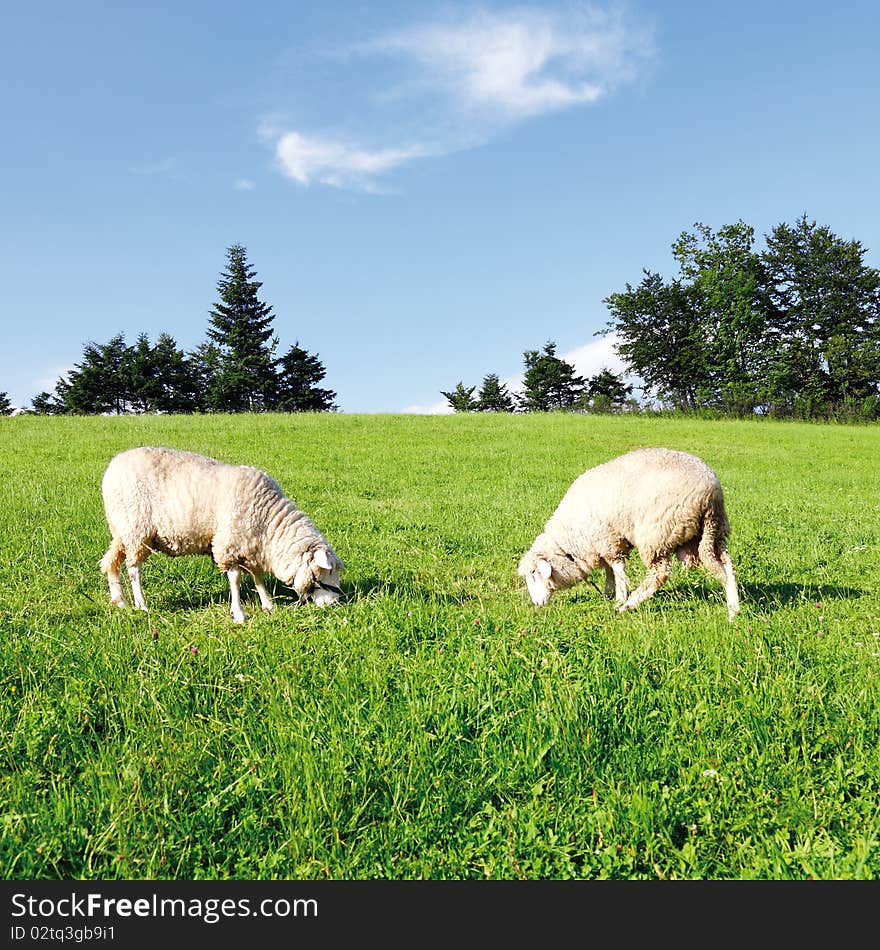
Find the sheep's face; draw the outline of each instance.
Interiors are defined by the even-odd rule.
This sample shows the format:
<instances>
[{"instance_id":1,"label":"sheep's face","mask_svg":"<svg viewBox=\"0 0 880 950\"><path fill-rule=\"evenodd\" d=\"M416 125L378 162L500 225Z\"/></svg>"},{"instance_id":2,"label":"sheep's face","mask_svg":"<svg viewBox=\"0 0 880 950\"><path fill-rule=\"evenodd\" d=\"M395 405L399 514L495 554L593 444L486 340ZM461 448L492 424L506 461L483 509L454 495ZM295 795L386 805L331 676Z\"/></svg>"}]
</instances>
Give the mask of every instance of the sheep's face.
<instances>
[{"instance_id":1,"label":"sheep's face","mask_svg":"<svg viewBox=\"0 0 880 950\"><path fill-rule=\"evenodd\" d=\"M342 592L339 586L341 571L345 566L330 548L319 548L305 554L297 566L291 567L287 578L281 578L286 584L294 589L302 602L311 601L318 606L325 606L337 603L342 598Z\"/></svg>"},{"instance_id":2,"label":"sheep's face","mask_svg":"<svg viewBox=\"0 0 880 950\"><path fill-rule=\"evenodd\" d=\"M569 588L578 582L584 576L578 563L572 555L561 547L555 540L543 533L537 537L531 548L521 559L518 570L519 575L524 577L532 601L535 606L545 606L555 590Z\"/></svg>"},{"instance_id":3,"label":"sheep's face","mask_svg":"<svg viewBox=\"0 0 880 950\"><path fill-rule=\"evenodd\" d=\"M557 585L554 581L552 563L548 558L528 552L520 561L518 572L525 579L530 597L534 605L539 607L546 605Z\"/></svg>"}]
</instances>

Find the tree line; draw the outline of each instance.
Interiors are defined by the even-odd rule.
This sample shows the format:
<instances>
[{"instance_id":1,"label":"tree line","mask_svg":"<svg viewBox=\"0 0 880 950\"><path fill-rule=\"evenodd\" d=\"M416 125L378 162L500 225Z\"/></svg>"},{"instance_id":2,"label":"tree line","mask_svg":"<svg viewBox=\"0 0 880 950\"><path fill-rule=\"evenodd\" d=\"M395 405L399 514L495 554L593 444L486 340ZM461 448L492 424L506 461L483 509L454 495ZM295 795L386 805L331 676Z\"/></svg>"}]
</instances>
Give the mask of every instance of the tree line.
<instances>
[{"instance_id":1,"label":"tree line","mask_svg":"<svg viewBox=\"0 0 880 950\"><path fill-rule=\"evenodd\" d=\"M441 391L450 406L457 412L482 411L520 412L575 411L606 412L637 408L632 396L633 386L606 368L588 380L578 375L574 366L556 354L556 343L551 340L540 350L525 351L524 356L523 388L515 393L494 373L486 375L479 390L474 386L466 387L460 380L453 391Z\"/></svg>"},{"instance_id":2,"label":"tree line","mask_svg":"<svg viewBox=\"0 0 880 950\"><path fill-rule=\"evenodd\" d=\"M563 410L598 411L644 408L651 405L692 413L709 413L740 417L761 414L780 418L874 420L880 418L880 271L865 264L866 250L858 240L845 240L803 215L792 225L781 223L765 236L765 249L756 251L754 228L742 221L713 230L701 222L681 233L671 248L679 273L670 279L644 268L642 281L603 299L611 318L598 334L615 333L616 350L630 376L641 379L644 402L633 401L622 378L605 369L591 380L580 379L549 343L542 353L526 352L523 391L505 399L497 396L497 376L487 375L479 392L463 385L443 394L456 411L491 409L505 411Z\"/></svg>"},{"instance_id":3,"label":"tree line","mask_svg":"<svg viewBox=\"0 0 880 950\"><path fill-rule=\"evenodd\" d=\"M53 393L42 392L32 399L32 412L47 414L195 413L200 412L335 411L336 392L319 386L327 373L320 359L300 346L298 340L277 358L278 339L273 329L274 309L260 299L256 271L248 261L246 247L236 243L227 249L227 264L217 284L219 300L210 310L206 341L186 353L169 333L161 333L154 342L142 331L130 345L122 332L104 343L87 342L79 363L56 383Z\"/></svg>"}]
</instances>

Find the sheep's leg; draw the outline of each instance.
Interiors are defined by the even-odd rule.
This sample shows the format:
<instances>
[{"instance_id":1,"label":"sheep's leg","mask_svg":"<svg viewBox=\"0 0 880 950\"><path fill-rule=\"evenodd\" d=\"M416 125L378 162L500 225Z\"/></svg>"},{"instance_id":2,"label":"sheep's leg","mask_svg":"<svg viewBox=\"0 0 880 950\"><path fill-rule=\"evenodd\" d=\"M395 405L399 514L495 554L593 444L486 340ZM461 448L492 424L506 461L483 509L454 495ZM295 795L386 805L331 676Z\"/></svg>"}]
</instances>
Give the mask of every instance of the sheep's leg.
<instances>
[{"instance_id":1,"label":"sheep's leg","mask_svg":"<svg viewBox=\"0 0 880 950\"><path fill-rule=\"evenodd\" d=\"M629 586L625 568L625 562L622 560L616 560L611 562L611 566L615 582L615 599L617 604L621 605L625 603L627 599Z\"/></svg>"},{"instance_id":2,"label":"sheep's leg","mask_svg":"<svg viewBox=\"0 0 880 950\"><path fill-rule=\"evenodd\" d=\"M111 604L121 607L125 607L125 597L121 581L120 568L125 558L125 548L119 539L114 538L100 563L100 570L107 575Z\"/></svg>"},{"instance_id":3,"label":"sheep's leg","mask_svg":"<svg viewBox=\"0 0 880 950\"><path fill-rule=\"evenodd\" d=\"M611 566L608 562L604 563L605 578L604 595L609 600L614 599L616 591L616 581L615 574Z\"/></svg>"},{"instance_id":4,"label":"sheep's leg","mask_svg":"<svg viewBox=\"0 0 880 950\"><path fill-rule=\"evenodd\" d=\"M133 562L128 564L128 573L130 580L135 607L146 612L148 608L141 585L141 570L139 562Z\"/></svg>"},{"instance_id":5,"label":"sheep's leg","mask_svg":"<svg viewBox=\"0 0 880 950\"><path fill-rule=\"evenodd\" d=\"M723 543L718 543L714 550L708 552L702 548L700 552L700 562L708 572L715 576L724 587L728 611L729 620L732 621L740 610L738 590L733 563Z\"/></svg>"},{"instance_id":6,"label":"sheep's leg","mask_svg":"<svg viewBox=\"0 0 880 950\"><path fill-rule=\"evenodd\" d=\"M671 570L669 556L657 559L650 564L646 575L641 583L617 610L621 611L634 608L652 596L668 578Z\"/></svg>"},{"instance_id":7,"label":"sheep's leg","mask_svg":"<svg viewBox=\"0 0 880 950\"><path fill-rule=\"evenodd\" d=\"M606 561L604 565L606 580L604 591L605 595L609 600L614 599L618 605L622 605L626 600L628 595L628 581L625 570L625 562L618 559L610 562Z\"/></svg>"},{"instance_id":8,"label":"sheep's leg","mask_svg":"<svg viewBox=\"0 0 880 950\"><path fill-rule=\"evenodd\" d=\"M739 597L733 562L726 550L722 549L720 552L720 559L725 569L725 578L724 582L729 620L733 621L740 609Z\"/></svg>"},{"instance_id":9,"label":"sheep's leg","mask_svg":"<svg viewBox=\"0 0 880 950\"><path fill-rule=\"evenodd\" d=\"M230 584L231 604L231 613L233 620L237 623L244 623L246 618L241 605L240 592L240 584L241 570L237 567L233 567L226 572Z\"/></svg>"},{"instance_id":10,"label":"sheep's leg","mask_svg":"<svg viewBox=\"0 0 880 950\"><path fill-rule=\"evenodd\" d=\"M272 611L274 607L273 600L266 587L261 573L257 572L252 574L257 592L263 609L267 611Z\"/></svg>"}]
</instances>

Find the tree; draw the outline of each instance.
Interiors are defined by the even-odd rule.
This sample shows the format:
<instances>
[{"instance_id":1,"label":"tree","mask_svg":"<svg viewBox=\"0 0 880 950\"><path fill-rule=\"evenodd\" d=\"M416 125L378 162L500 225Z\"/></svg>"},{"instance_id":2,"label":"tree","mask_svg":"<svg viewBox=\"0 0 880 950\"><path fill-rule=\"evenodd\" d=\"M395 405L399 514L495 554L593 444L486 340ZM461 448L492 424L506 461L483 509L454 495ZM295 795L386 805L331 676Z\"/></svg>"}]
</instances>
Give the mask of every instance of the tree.
<instances>
[{"instance_id":1,"label":"tree","mask_svg":"<svg viewBox=\"0 0 880 950\"><path fill-rule=\"evenodd\" d=\"M672 249L682 277L688 284L690 301L704 344L704 371L696 398L697 405L714 407L733 415L751 415L761 398L761 386L766 374L766 351L763 342L769 309L765 270L760 257L754 250L754 229L740 220L715 232L702 223L695 224L695 232L682 232Z\"/></svg>"},{"instance_id":2,"label":"tree","mask_svg":"<svg viewBox=\"0 0 880 950\"><path fill-rule=\"evenodd\" d=\"M55 415L65 413L64 403L59 400L57 396L46 391L42 391L31 400L31 412L43 415Z\"/></svg>"},{"instance_id":3,"label":"tree","mask_svg":"<svg viewBox=\"0 0 880 950\"><path fill-rule=\"evenodd\" d=\"M488 374L484 379L473 408L479 411L513 412L515 408L513 397L509 392L506 384L501 383L497 374Z\"/></svg>"},{"instance_id":4,"label":"tree","mask_svg":"<svg viewBox=\"0 0 880 950\"><path fill-rule=\"evenodd\" d=\"M319 358L300 347L298 341L278 360L277 409L286 412L304 412L333 411L337 408L335 402L336 394L333 390L320 388L316 385L326 376L326 371Z\"/></svg>"},{"instance_id":5,"label":"tree","mask_svg":"<svg viewBox=\"0 0 880 950\"><path fill-rule=\"evenodd\" d=\"M155 373L151 407L152 411L172 413L191 413L200 408L200 391L197 366L177 344L173 337L166 333L161 333L152 351L152 365Z\"/></svg>"},{"instance_id":6,"label":"tree","mask_svg":"<svg viewBox=\"0 0 880 950\"><path fill-rule=\"evenodd\" d=\"M222 411L222 395L219 383L222 359L222 354L220 350L215 344L208 342L202 342L186 357L192 372L192 381L195 392L195 406L197 411Z\"/></svg>"},{"instance_id":7,"label":"tree","mask_svg":"<svg viewBox=\"0 0 880 950\"><path fill-rule=\"evenodd\" d=\"M564 360L556 356L556 343L549 340L545 345L543 351L525 351L524 356L525 369L523 392L518 396L519 407L525 411L548 411L573 408L583 396L584 386L584 379L576 375L575 368Z\"/></svg>"},{"instance_id":8,"label":"tree","mask_svg":"<svg viewBox=\"0 0 880 950\"><path fill-rule=\"evenodd\" d=\"M211 309L208 337L219 349L220 357L216 373L209 391L209 408L228 412L259 411L274 408L277 396L277 381L274 354L277 343L272 326L273 316L272 307L262 302L257 294L263 283L255 279L256 270L248 263L246 248L238 243L227 248L227 268L217 285L221 300Z\"/></svg>"},{"instance_id":9,"label":"tree","mask_svg":"<svg viewBox=\"0 0 880 950\"><path fill-rule=\"evenodd\" d=\"M12 405L6 392L0 391L0 415L6 415L12 413Z\"/></svg>"},{"instance_id":10,"label":"tree","mask_svg":"<svg viewBox=\"0 0 880 950\"><path fill-rule=\"evenodd\" d=\"M124 341L124 334L120 333L107 342L102 344L91 341L85 345L81 361L69 373L67 377L59 379L56 385L56 397L63 406L65 413L81 414L122 413L130 411L132 406L131 389L130 352Z\"/></svg>"},{"instance_id":11,"label":"tree","mask_svg":"<svg viewBox=\"0 0 880 950\"><path fill-rule=\"evenodd\" d=\"M777 351L772 397L776 406L804 416L825 415L848 403L868 401L875 406L880 389L880 271L864 264L865 249L858 240L845 241L804 215L792 226L780 223L767 237L763 261L768 273L769 294L774 310L773 341Z\"/></svg>"},{"instance_id":12,"label":"tree","mask_svg":"<svg viewBox=\"0 0 880 950\"><path fill-rule=\"evenodd\" d=\"M622 377L614 373L604 366L599 373L590 378L587 382L585 393L585 404L594 412L604 412L619 411L631 399L633 386L625 383Z\"/></svg>"},{"instance_id":13,"label":"tree","mask_svg":"<svg viewBox=\"0 0 880 950\"><path fill-rule=\"evenodd\" d=\"M645 270L641 284L635 289L627 282L625 292L613 293L604 300L612 316L606 328L619 337L615 349L632 373L643 379L645 391L679 409L692 410L699 405L698 395L709 387L707 344L703 334L694 292L679 281L664 282L661 275Z\"/></svg>"},{"instance_id":14,"label":"tree","mask_svg":"<svg viewBox=\"0 0 880 950\"><path fill-rule=\"evenodd\" d=\"M441 391L441 392L455 412L468 412L473 411L476 407L476 400L472 397L476 387L474 386L466 388L460 380L454 391Z\"/></svg>"}]
</instances>

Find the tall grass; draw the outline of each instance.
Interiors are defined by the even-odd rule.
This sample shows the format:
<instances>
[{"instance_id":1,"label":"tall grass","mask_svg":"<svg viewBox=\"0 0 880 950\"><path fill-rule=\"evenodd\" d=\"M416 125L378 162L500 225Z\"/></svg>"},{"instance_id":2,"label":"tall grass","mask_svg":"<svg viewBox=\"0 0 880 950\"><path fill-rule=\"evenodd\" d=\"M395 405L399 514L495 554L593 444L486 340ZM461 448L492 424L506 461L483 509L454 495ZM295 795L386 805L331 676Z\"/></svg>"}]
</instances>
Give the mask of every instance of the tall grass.
<instances>
[{"instance_id":1,"label":"tall grass","mask_svg":"<svg viewBox=\"0 0 880 950\"><path fill-rule=\"evenodd\" d=\"M6 879L428 878L873 879L880 877L880 514L877 427L551 415L352 416L334 415L3 419L0 423L0 811L0 866ZM143 443L175 446L266 469L312 518L346 563L344 604L326 609L294 606L295 596L276 583L277 610L265 615L245 582L246 625L231 623L227 581L206 558L151 558L142 572L150 614L113 608L97 565L109 540L100 500L100 476L113 453ZM591 582L560 594L542 611L531 607L515 566L575 476L588 467L640 445L666 445L700 454L717 471L725 489L744 610L730 625L720 584L701 572L676 569L664 589L636 611L619 616ZM634 555L630 575L637 582L642 566Z\"/></svg>"}]
</instances>

